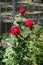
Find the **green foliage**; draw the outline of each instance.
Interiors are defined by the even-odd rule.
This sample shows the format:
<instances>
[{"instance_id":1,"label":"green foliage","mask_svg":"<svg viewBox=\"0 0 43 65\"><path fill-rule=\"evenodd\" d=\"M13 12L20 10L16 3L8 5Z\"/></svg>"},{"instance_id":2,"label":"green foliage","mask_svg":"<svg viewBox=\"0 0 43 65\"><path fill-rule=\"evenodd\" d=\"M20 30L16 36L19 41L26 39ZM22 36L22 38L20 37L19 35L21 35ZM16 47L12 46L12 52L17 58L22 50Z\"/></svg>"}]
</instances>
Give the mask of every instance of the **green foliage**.
<instances>
[{"instance_id":1,"label":"green foliage","mask_svg":"<svg viewBox=\"0 0 43 65\"><path fill-rule=\"evenodd\" d=\"M10 35L6 38L4 40L7 44L6 50L4 55L4 59L1 61L6 63L4 64L6 65L41 65L41 63L43 63L43 31L42 26L38 23L33 26L33 28L28 28L24 26L24 22L26 19L21 17L23 16L20 14L19 15L17 14L14 19L14 25L15 25L20 27L21 31L20 35L16 36L15 35L13 36L12 34L8 34ZM29 37L25 37L26 34L29 34ZM42 64L42 65L43 65L43 64Z\"/></svg>"},{"instance_id":2,"label":"green foliage","mask_svg":"<svg viewBox=\"0 0 43 65\"><path fill-rule=\"evenodd\" d=\"M2 65L2 61L5 50L5 48L3 48L3 45L2 47L0 42L0 65Z\"/></svg>"}]
</instances>

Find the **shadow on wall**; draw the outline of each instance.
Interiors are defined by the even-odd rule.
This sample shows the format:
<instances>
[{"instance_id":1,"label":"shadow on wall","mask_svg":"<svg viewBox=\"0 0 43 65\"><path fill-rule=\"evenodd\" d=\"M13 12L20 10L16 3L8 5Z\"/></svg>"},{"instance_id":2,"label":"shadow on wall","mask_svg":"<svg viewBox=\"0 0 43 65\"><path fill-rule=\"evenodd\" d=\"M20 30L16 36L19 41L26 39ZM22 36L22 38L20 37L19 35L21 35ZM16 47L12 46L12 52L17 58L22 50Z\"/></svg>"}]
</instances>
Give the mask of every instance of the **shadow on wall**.
<instances>
[{"instance_id":1,"label":"shadow on wall","mask_svg":"<svg viewBox=\"0 0 43 65\"><path fill-rule=\"evenodd\" d=\"M6 22L1 22L1 33L9 33L10 31L10 29L13 24L14 23Z\"/></svg>"},{"instance_id":2,"label":"shadow on wall","mask_svg":"<svg viewBox=\"0 0 43 65\"><path fill-rule=\"evenodd\" d=\"M37 3L43 3L43 0L32 0L32 2Z\"/></svg>"}]
</instances>

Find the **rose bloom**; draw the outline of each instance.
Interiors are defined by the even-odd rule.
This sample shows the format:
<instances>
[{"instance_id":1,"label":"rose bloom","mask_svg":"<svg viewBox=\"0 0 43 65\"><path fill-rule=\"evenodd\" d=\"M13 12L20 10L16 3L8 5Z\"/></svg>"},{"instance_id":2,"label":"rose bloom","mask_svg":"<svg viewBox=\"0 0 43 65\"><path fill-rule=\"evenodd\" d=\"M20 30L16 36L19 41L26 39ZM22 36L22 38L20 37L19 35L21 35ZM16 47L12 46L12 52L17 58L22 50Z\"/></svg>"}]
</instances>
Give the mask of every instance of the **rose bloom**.
<instances>
[{"instance_id":1,"label":"rose bloom","mask_svg":"<svg viewBox=\"0 0 43 65\"><path fill-rule=\"evenodd\" d=\"M11 34L14 35L19 35L20 33L20 28L16 26L12 26L11 29Z\"/></svg>"},{"instance_id":2,"label":"rose bloom","mask_svg":"<svg viewBox=\"0 0 43 65\"><path fill-rule=\"evenodd\" d=\"M20 8L18 11L19 13L24 14L25 13L25 9L24 8Z\"/></svg>"},{"instance_id":3,"label":"rose bloom","mask_svg":"<svg viewBox=\"0 0 43 65\"><path fill-rule=\"evenodd\" d=\"M33 27L34 23L32 20L26 20L25 25L27 27L31 27L29 28Z\"/></svg>"}]
</instances>

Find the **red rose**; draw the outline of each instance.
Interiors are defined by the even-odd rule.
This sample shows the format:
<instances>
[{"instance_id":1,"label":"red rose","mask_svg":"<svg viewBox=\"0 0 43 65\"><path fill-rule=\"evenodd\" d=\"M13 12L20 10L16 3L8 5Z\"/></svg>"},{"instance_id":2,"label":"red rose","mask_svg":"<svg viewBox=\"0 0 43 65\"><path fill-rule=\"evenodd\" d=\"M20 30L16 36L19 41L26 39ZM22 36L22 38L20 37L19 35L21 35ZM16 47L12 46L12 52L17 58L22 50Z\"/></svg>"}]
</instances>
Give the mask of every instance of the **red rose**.
<instances>
[{"instance_id":1,"label":"red rose","mask_svg":"<svg viewBox=\"0 0 43 65\"><path fill-rule=\"evenodd\" d=\"M25 12L25 9L24 8L20 8L18 12L22 14L26 13Z\"/></svg>"},{"instance_id":2,"label":"red rose","mask_svg":"<svg viewBox=\"0 0 43 65\"><path fill-rule=\"evenodd\" d=\"M11 29L11 34L14 35L19 35L20 33L20 28L16 26L12 26Z\"/></svg>"},{"instance_id":3,"label":"red rose","mask_svg":"<svg viewBox=\"0 0 43 65\"><path fill-rule=\"evenodd\" d=\"M31 20L26 20L25 25L26 27L30 27L31 28L34 24L35 23Z\"/></svg>"}]
</instances>

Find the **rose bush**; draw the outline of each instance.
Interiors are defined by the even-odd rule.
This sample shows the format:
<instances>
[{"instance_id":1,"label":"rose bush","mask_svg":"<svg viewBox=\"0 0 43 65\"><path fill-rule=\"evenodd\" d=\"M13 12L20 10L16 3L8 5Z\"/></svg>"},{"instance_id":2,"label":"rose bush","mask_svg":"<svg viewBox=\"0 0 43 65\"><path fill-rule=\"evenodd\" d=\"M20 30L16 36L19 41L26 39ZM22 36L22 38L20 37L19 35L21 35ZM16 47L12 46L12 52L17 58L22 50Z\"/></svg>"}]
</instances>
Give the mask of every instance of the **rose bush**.
<instances>
[{"instance_id":1,"label":"rose bush","mask_svg":"<svg viewBox=\"0 0 43 65\"><path fill-rule=\"evenodd\" d=\"M1 61L5 63L5 65L40 65L41 63L42 62L43 62L42 58L43 54L43 49L42 51L43 45L43 40L42 42L43 38L41 35L42 31L42 27L41 24L37 23L36 25L35 22L33 20L27 19L23 17L22 17L25 12L25 11L22 7L19 11L19 12L14 18L14 22L12 28L11 26L11 30L9 36L6 36L8 37L3 40L7 43L6 51L5 49L4 59ZM20 13L21 13L21 14L20 15Z\"/></svg>"}]
</instances>

